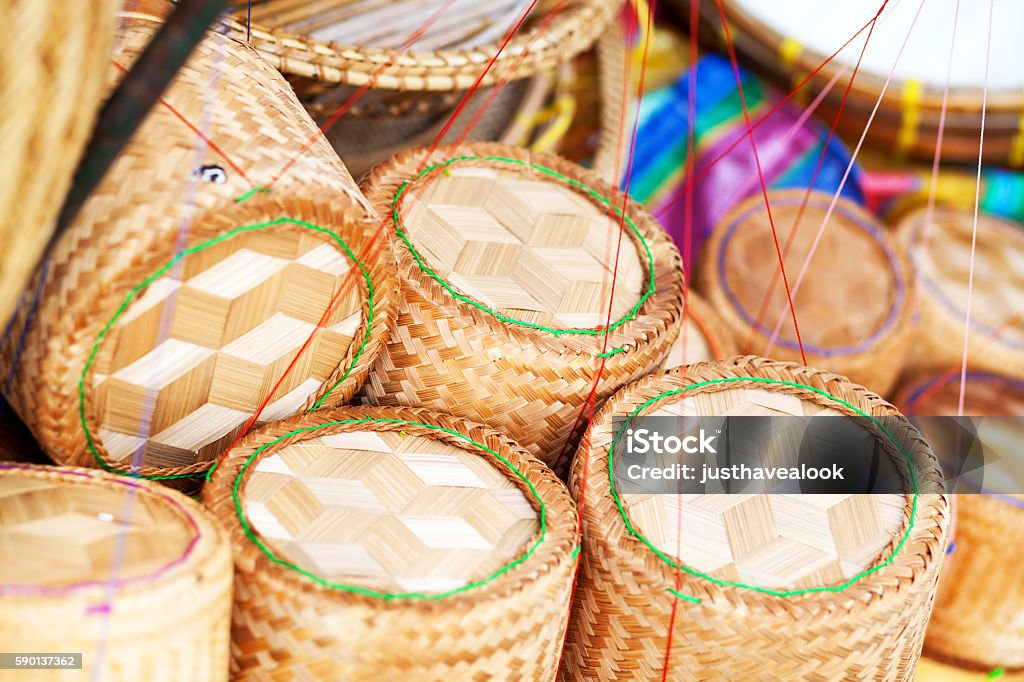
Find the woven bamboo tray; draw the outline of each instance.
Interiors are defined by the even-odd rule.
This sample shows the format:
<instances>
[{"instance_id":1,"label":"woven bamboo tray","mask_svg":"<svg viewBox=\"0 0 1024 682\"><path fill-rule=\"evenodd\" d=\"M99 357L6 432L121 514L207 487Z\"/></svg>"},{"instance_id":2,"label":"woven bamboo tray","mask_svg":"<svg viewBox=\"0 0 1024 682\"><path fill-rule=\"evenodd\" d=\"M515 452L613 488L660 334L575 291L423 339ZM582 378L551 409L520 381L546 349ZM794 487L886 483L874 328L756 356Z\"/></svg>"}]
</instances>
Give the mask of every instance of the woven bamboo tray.
<instances>
[{"instance_id":1,"label":"woven bamboo tray","mask_svg":"<svg viewBox=\"0 0 1024 682\"><path fill-rule=\"evenodd\" d=\"M1021 580L1020 566L1024 559L1024 495L1007 496L964 493L957 495L955 545L948 568L944 570L926 642L929 654L976 670L1000 667L1024 671L1024 627L1019 616L1024 610L1024 585ZM974 416L1024 416L1024 382L1001 375L972 371L966 375L964 414ZM908 415L958 415L961 373L954 374L915 378L901 388L897 400ZM988 444L998 445L997 439L1013 453L1020 441L1020 433L1003 420L994 425L983 422L981 436Z\"/></svg>"},{"instance_id":2,"label":"woven bamboo tray","mask_svg":"<svg viewBox=\"0 0 1024 682\"><path fill-rule=\"evenodd\" d=\"M38 308L28 329L10 400L46 451L57 462L139 473L146 477L174 478L201 475L263 405L262 420L275 420L313 406L337 404L349 399L364 379L386 333L396 299L397 279L389 252L366 249L379 224L340 160L321 137L280 75L248 47L226 36L208 34L164 97L167 104L155 108L53 252ZM144 14L126 17L118 60L124 66L138 54L157 25ZM11 370L16 344L7 344L0 371L4 377ZM204 144L178 114L199 128L214 146Z\"/></svg>"},{"instance_id":3,"label":"woven bamboo tray","mask_svg":"<svg viewBox=\"0 0 1024 682\"><path fill-rule=\"evenodd\" d=\"M701 363L646 377L611 397L591 425L574 462L569 486L582 508L583 550L572 621L561 670L562 680L660 679L683 680L910 680L919 656L947 538L948 497L930 492L942 484L934 455L912 427L888 426L915 466L919 495L620 495L612 492L608 456L613 417L635 414L776 415L841 414L878 417L899 414L880 398L836 375L796 365L747 356L724 362Z\"/></svg>"},{"instance_id":4,"label":"woven bamboo tray","mask_svg":"<svg viewBox=\"0 0 1024 682\"><path fill-rule=\"evenodd\" d=\"M848 200L839 199L799 287L795 286L832 200L831 195L816 192L811 195L791 247L784 261L808 364L840 373L882 395L893 385L911 341L912 274L904 256L869 214ZM800 347L794 329L774 247L772 232L762 196L755 196L736 207L716 227L704 251L700 276L701 291L732 331L742 352L755 352L784 360L801 361ZM785 244L794 228L805 192L793 190L770 193L769 199L780 246ZM767 306L763 306L766 290L773 277L777 277ZM778 339L771 345L772 332L781 317Z\"/></svg>"},{"instance_id":5,"label":"woven bamboo tray","mask_svg":"<svg viewBox=\"0 0 1024 682\"><path fill-rule=\"evenodd\" d=\"M391 216L389 228L402 282L402 296L394 333L363 389L370 403L428 407L484 422L506 433L557 471L564 466L584 425L579 417L593 388L596 401L657 366L665 356L681 319L683 274L677 250L653 219L612 187L584 169L555 157L489 143L404 153L373 172L363 184L367 197L382 215ZM622 239L612 305L611 269L621 233ZM620 230L619 210L625 204L625 222Z\"/></svg>"},{"instance_id":6,"label":"woven bamboo tray","mask_svg":"<svg viewBox=\"0 0 1024 682\"><path fill-rule=\"evenodd\" d=\"M753 68L788 90L801 82L878 12L879 4L869 0L839 5L791 3L785 8L764 0L727 0L724 4L730 24L730 35L738 52ZM877 149L930 161L934 156L946 79L953 15L951 7L927 6L915 26L908 47L874 117L866 141ZM987 7L976 12L961 12L942 148L943 160L977 163L981 125L988 17ZM1010 28L1021 17L1012 2L995 11L991 65L992 77L987 96L984 155L987 162L1019 166L1024 163L1024 130L1020 113L1024 105L1024 79L1011 56L1016 50L1016 35ZM837 129L849 139L858 139L880 95L913 19L917 5L895 6L890 4L884 11L853 85ZM842 68L841 87L832 87L817 112L829 122L834 118L867 31L863 32L833 60L813 76L801 92L808 101L821 91ZM701 6L705 25L722 40L721 20L714 2ZM828 43L823 35L836 36ZM813 48L804 43L822 43Z\"/></svg>"},{"instance_id":7,"label":"woven bamboo tray","mask_svg":"<svg viewBox=\"0 0 1024 682\"><path fill-rule=\"evenodd\" d=\"M728 328L707 302L695 292L688 290L685 302L686 310L684 315L685 321L678 335L671 345L668 355L661 369L669 369L707 360L720 360L739 354L736 345Z\"/></svg>"},{"instance_id":8,"label":"woven bamboo tray","mask_svg":"<svg viewBox=\"0 0 1024 682\"><path fill-rule=\"evenodd\" d=\"M931 228L926 230L927 209L923 208L906 216L898 226L898 239L905 248L916 271L919 295L920 322L917 328L912 366L916 370L944 370L962 362L972 235L974 231L973 210L962 210L940 206L935 208ZM1024 319L1020 316L1024 306L1024 272L1018 264L1024 256L1024 235L1017 223L982 214L978 218L967 363L976 369L1024 377Z\"/></svg>"},{"instance_id":9,"label":"woven bamboo tray","mask_svg":"<svg viewBox=\"0 0 1024 682\"><path fill-rule=\"evenodd\" d=\"M9 317L48 240L99 107L112 41L116 0L101 0L85 3L68 3L61 0L37 0L32 2L0 1L0 16L4 17L5 37L0 58L0 135L5 142L0 171L0 242L4 247L0 255L0 329Z\"/></svg>"},{"instance_id":10,"label":"woven bamboo tray","mask_svg":"<svg viewBox=\"0 0 1024 682\"><path fill-rule=\"evenodd\" d=\"M203 492L203 501L229 529L235 551L236 577L232 659L236 680L370 680L553 679L564 635L575 568L576 511L567 491L549 470L497 431L454 417L413 409L352 407L294 417L251 434L217 466Z\"/></svg>"},{"instance_id":11,"label":"woven bamboo tray","mask_svg":"<svg viewBox=\"0 0 1024 682\"><path fill-rule=\"evenodd\" d=\"M0 641L12 652L82 652L84 669L29 672L25 679L62 681L97 679L112 682L180 682L222 682L227 681L231 598L231 551L223 531L192 499L162 487L94 470L0 463L0 600Z\"/></svg>"}]
</instances>

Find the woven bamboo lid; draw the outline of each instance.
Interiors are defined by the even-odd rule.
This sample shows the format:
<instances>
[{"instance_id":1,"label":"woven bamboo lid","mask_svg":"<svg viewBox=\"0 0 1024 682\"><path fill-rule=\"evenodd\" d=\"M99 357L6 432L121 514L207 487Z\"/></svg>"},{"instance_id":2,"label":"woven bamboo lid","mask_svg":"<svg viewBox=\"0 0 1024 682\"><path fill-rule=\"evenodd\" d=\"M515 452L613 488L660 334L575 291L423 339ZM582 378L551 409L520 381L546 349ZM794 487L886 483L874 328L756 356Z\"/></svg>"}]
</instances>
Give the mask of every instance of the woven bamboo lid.
<instances>
[{"instance_id":1,"label":"woven bamboo lid","mask_svg":"<svg viewBox=\"0 0 1024 682\"><path fill-rule=\"evenodd\" d=\"M714 670L709 679L802 679L811 667L824 679L910 679L920 648L945 544L949 511L947 497L932 493L941 489L941 473L927 445L906 421L886 424L909 458L895 463L906 473L906 462L915 467L918 495L625 495L611 488L608 448L614 436L612 417L659 414L770 415L844 414L861 417L896 416L899 412L873 394L833 374L761 358L745 357L723 362L702 363L647 377L613 395L594 419L575 459L569 484L577 500L582 499L583 559L563 669L564 679L627 679L660 675L666 666L666 649L671 649L668 679L704 679L699 671ZM783 465L797 455L784 447L778 454Z\"/></svg>"},{"instance_id":2,"label":"woven bamboo lid","mask_svg":"<svg viewBox=\"0 0 1024 682\"><path fill-rule=\"evenodd\" d=\"M414 91L468 90L478 79L485 88L500 79L520 79L548 69L590 47L612 19L621 3L596 0L572 0L566 4L547 0L538 4L500 52L509 29L520 21L523 7L507 0L458 0L454 3L405 1L384 3L376 0L326 0L298 5L287 0L267 0L253 3L253 18L249 26L247 5L236 10L231 26L234 36L248 40L269 62L294 79L361 86L370 82L375 89ZM423 25L426 29L409 50L398 50ZM382 12L388 21L379 20Z\"/></svg>"},{"instance_id":3,"label":"woven bamboo lid","mask_svg":"<svg viewBox=\"0 0 1024 682\"><path fill-rule=\"evenodd\" d=\"M385 335L397 287L390 253L366 249L376 229L373 215L342 163L298 104L286 82L250 48L226 36L209 33L137 133L56 248L45 277L38 311L29 325L11 400L49 455L58 461L140 473L147 477L175 478L200 475L259 411L262 421L276 420L301 410L348 400L363 381ZM123 17L117 64L129 65L146 44L160 19L141 10ZM2 364L9 370L17 353L9 343ZM192 128L200 121L210 146Z\"/></svg>"},{"instance_id":4,"label":"woven bamboo lid","mask_svg":"<svg viewBox=\"0 0 1024 682\"><path fill-rule=\"evenodd\" d=\"M685 299L684 323L670 349L662 369L669 369L697 362L723 359L737 354L737 348L729 330L721 319L704 299L695 292L688 290Z\"/></svg>"},{"instance_id":5,"label":"woven bamboo lid","mask_svg":"<svg viewBox=\"0 0 1024 682\"><path fill-rule=\"evenodd\" d=\"M844 374L878 392L887 391L907 349L909 329L911 276L902 255L868 213L848 200L839 199L816 245L819 229L827 215L833 196L823 193L812 193L798 225L797 221L805 192L796 190L768 194L779 245L789 242L792 230L797 229L784 260L790 288L796 290L793 300L807 362ZM752 197L729 213L716 228L706 248L701 276L702 291L742 343L753 338L750 350L764 351L771 344L770 356L796 361L802 357L788 306L786 288L780 278L771 227L762 197ZM777 279L765 305L766 287L773 278ZM770 340L778 326L778 336L772 346ZM813 259L806 260L813 247Z\"/></svg>"},{"instance_id":6,"label":"woven bamboo lid","mask_svg":"<svg viewBox=\"0 0 1024 682\"><path fill-rule=\"evenodd\" d=\"M916 354L914 365L920 369L944 369L962 362L963 345L952 340L963 338L974 223L973 211L940 206L935 208L930 228L926 227L927 209L922 208L906 216L898 227L898 236L910 256L918 277L922 320L919 335L920 353ZM1024 322L1019 314L1024 304L1024 238L1019 224L979 213L975 247L968 363L980 369L1015 375L1024 374Z\"/></svg>"},{"instance_id":7,"label":"woven bamboo lid","mask_svg":"<svg viewBox=\"0 0 1024 682\"><path fill-rule=\"evenodd\" d=\"M84 670L103 680L155 679L159 674L175 679L222 680L227 668L231 573L230 550L221 531L195 502L180 494L155 485L92 470L0 463L0 593L6 605L0 617L0 638L14 650L84 651ZM103 640L105 652L95 648Z\"/></svg>"},{"instance_id":8,"label":"woven bamboo lid","mask_svg":"<svg viewBox=\"0 0 1024 682\"><path fill-rule=\"evenodd\" d=\"M575 511L567 492L550 471L496 431L453 417L418 410L383 408L341 408L295 417L252 433L217 466L203 490L203 502L229 527L236 553L237 569L234 668L241 679L259 679L261 671L300 677L305 674L348 679L448 679L454 674L470 677L501 670L524 679L550 679L554 674L566 622L574 566ZM296 638L302 646L283 646Z\"/></svg>"}]
</instances>

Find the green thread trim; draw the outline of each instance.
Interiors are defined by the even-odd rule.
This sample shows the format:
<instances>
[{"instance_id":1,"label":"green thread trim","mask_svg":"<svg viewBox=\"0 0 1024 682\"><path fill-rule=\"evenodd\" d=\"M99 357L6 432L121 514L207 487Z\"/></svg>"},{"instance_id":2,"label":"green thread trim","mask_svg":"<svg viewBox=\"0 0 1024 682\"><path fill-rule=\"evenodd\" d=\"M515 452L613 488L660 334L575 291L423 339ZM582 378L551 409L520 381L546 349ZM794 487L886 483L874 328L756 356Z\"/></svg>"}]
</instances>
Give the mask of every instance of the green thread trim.
<instances>
[{"instance_id":1,"label":"green thread trim","mask_svg":"<svg viewBox=\"0 0 1024 682\"><path fill-rule=\"evenodd\" d=\"M877 420L855 406L820 389L794 382L757 377L728 377L695 383L678 389L667 391L646 401L635 409L628 417L633 418L647 407L664 398L678 395L690 390L721 383L749 382L782 385L814 392L846 407L874 423L896 446L907 461L914 490L910 519L906 532L889 557L883 562L852 577L841 585L817 587L780 591L733 581L719 579L685 565L680 561L674 561L656 547L632 525L621 499L615 488L613 461L613 453L625 427L619 429L608 449L608 462L610 490L628 531L650 549L658 557L672 568L681 570L720 586L737 587L775 596L786 597L816 592L842 592L859 580L891 564L908 539L915 523L919 492L918 484L911 457L889 431Z\"/></svg>"},{"instance_id":2,"label":"green thread trim","mask_svg":"<svg viewBox=\"0 0 1024 682\"><path fill-rule=\"evenodd\" d=\"M241 203L248 199L252 196L257 193L270 193L270 188L266 187L256 186L241 195L235 199L235 203Z\"/></svg>"},{"instance_id":3,"label":"green thread trim","mask_svg":"<svg viewBox=\"0 0 1024 682\"><path fill-rule=\"evenodd\" d=\"M527 327L550 333L557 337L567 334L596 336L608 333L635 319L639 310L649 297L655 293L655 272L653 255L648 244L633 221L618 208L612 204L611 199L600 194L585 184L549 168L518 159L495 156L483 156L461 155L426 167L415 176L401 185L392 201L392 217L397 236L407 245L419 267L441 285L456 299L491 315L504 323ZM634 306L621 318L605 328L593 329L574 328L558 329L509 317L481 303L459 293L446 281L426 264L402 228L400 217L401 201L408 187L417 180L439 168L445 169L453 163L474 160L506 163L526 167L548 175L582 191L611 209L625 222L643 246L648 262L648 287ZM609 357L627 350L624 346L602 353L598 357Z\"/></svg>"},{"instance_id":4,"label":"green thread trim","mask_svg":"<svg viewBox=\"0 0 1024 682\"><path fill-rule=\"evenodd\" d=\"M575 560L579 555L582 549L582 544L578 544L573 551L570 558L571 560Z\"/></svg>"},{"instance_id":5,"label":"green thread trim","mask_svg":"<svg viewBox=\"0 0 1024 682\"><path fill-rule=\"evenodd\" d=\"M314 409L347 378L363 353L371 335L374 306L374 289L367 269L338 235L326 228L305 221L284 217L265 222L241 226L204 242L184 249L140 284L130 290L113 316L99 332L78 382L79 404L79 419L85 435L89 451L100 466L108 472L152 480L169 480L198 478L203 477L202 473L146 476L129 470L117 469L101 458L98 452L86 419L85 383L86 377L93 365L102 342L109 331L143 290L165 274L186 256L226 241L239 234L287 223L328 235L340 246L352 262L358 266L367 285L369 309L365 334L354 356L351 364L340 379L310 409ZM212 471L212 467L206 474L206 481Z\"/></svg>"},{"instance_id":6,"label":"green thread trim","mask_svg":"<svg viewBox=\"0 0 1024 682\"><path fill-rule=\"evenodd\" d=\"M300 574L327 588L359 594L382 600L414 599L436 601L492 582L533 555L545 538L547 529L546 516L546 507L535 486L504 457L497 452L454 430L440 426L407 420L368 417L342 420L297 429L281 436L261 446L251 454L241 468L235 480L232 492L236 513L246 535L264 554L270 561ZM252 530L243 511L239 495L243 475L261 452L287 438L327 427L371 422L412 425L450 434L492 455L526 484L539 506L540 537L522 555L497 570L487 577L441 593L431 594L416 592L383 592L359 586L332 582L275 555Z\"/></svg>"},{"instance_id":7,"label":"green thread trim","mask_svg":"<svg viewBox=\"0 0 1024 682\"><path fill-rule=\"evenodd\" d=\"M701 599L680 592L672 588L668 588L668 592L677 598L691 603L699 604L701 603Z\"/></svg>"},{"instance_id":8,"label":"green thread trim","mask_svg":"<svg viewBox=\"0 0 1024 682\"><path fill-rule=\"evenodd\" d=\"M1005 669L1000 667L992 670L986 675L986 679L996 679L1005 675Z\"/></svg>"}]
</instances>

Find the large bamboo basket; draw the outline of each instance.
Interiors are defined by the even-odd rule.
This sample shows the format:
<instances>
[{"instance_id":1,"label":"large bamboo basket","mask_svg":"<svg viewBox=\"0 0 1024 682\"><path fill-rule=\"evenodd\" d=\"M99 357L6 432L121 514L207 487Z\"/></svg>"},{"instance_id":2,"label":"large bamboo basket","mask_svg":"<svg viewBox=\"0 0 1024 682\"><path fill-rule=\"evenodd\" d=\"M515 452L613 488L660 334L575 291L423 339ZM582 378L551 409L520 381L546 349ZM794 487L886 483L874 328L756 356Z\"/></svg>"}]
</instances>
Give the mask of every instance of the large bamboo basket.
<instances>
[{"instance_id":1,"label":"large bamboo basket","mask_svg":"<svg viewBox=\"0 0 1024 682\"><path fill-rule=\"evenodd\" d=\"M932 161L938 136L953 15L951 8L927 7L915 29L906 54L901 59L904 68L897 72L881 96L888 76L918 5L898 7L890 4L883 12L863 64L854 81L837 130L849 139L857 140L881 95L866 141L879 150ZM800 83L878 12L880 4L871 0L843 5L851 10L844 19L847 29L837 41L820 49L810 48L781 21L765 17L776 12L778 5L764 0L727 0L724 4L730 27L730 37L747 64L788 91ZM958 73L950 88L941 152L943 160L977 163L981 130L988 13L986 4L983 11L961 14L954 65ZM984 133L984 156L987 163L1024 165L1024 131L1020 112L1024 106L1024 81L1009 85L993 85L988 88ZM838 85L829 91L818 110L820 117L832 122L843 97L867 30L814 75L800 93L806 102L817 95L842 70ZM995 12L994 19L997 36L993 50L993 70L1016 45L1014 34L1001 28L1000 23L1011 25L1016 18ZM801 17L805 37L813 39L816 28L836 21L826 16L834 7L810 2ZM719 42L725 38L715 2L702 3L703 21ZM922 58L932 61L925 75L908 75L920 71ZM914 61L919 64L907 72L906 63ZM894 21L892 30L885 30L888 21Z\"/></svg>"},{"instance_id":2,"label":"large bamboo basket","mask_svg":"<svg viewBox=\"0 0 1024 682\"><path fill-rule=\"evenodd\" d=\"M947 539L948 497L927 492L941 488L941 475L931 450L908 423L888 426L915 466L920 495L620 495L611 488L608 448L613 438L612 417L636 414L765 415L840 414L877 417L898 415L897 410L873 394L836 375L796 365L747 356L726 362L701 363L644 378L610 398L589 428L574 462L569 486L582 509L583 550L571 626L561 669L562 680L664 679L679 680L911 680L920 653Z\"/></svg>"},{"instance_id":3,"label":"large bamboo basket","mask_svg":"<svg viewBox=\"0 0 1024 682\"><path fill-rule=\"evenodd\" d=\"M454 417L413 409L351 407L301 415L252 433L217 466L203 492L203 501L229 529L235 553L236 583L232 657L235 680L423 680L486 679L553 680L568 619L570 593L576 566L576 511L566 489L547 468L497 431Z\"/></svg>"},{"instance_id":4,"label":"large bamboo basket","mask_svg":"<svg viewBox=\"0 0 1024 682\"><path fill-rule=\"evenodd\" d=\"M963 359L967 295L974 227L973 211L939 206L934 209L931 228L926 230L927 208L922 208L906 216L898 226L898 238L908 254L917 274L919 315L912 366L916 370L944 370L961 364ZM1021 312L1024 307L1024 273L1018 265L1024 254L1024 236L1018 223L979 213L975 248L973 285L967 362L976 369L1024 377L1024 322Z\"/></svg>"},{"instance_id":5,"label":"large bamboo basket","mask_svg":"<svg viewBox=\"0 0 1024 682\"><path fill-rule=\"evenodd\" d=\"M16 372L10 401L46 451L57 462L132 472L147 477L174 478L201 475L264 403L263 421L274 420L314 406L337 404L348 400L363 381L390 323L398 284L389 252L367 248L379 224L348 173L296 100L286 82L249 47L229 37L210 32L104 179L36 278L45 277L39 306L28 329L19 367L11 367L16 344L7 344L0 373ZM127 15L117 61L125 66L137 55L157 26L156 19L141 13ZM189 125L197 127L212 144L203 143Z\"/></svg>"},{"instance_id":6,"label":"large bamboo basket","mask_svg":"<svg viewBox=\"0 0 1024 682\"><path fill-rule=\"evenodd\" d=\"M112 41L117 0L68 3L61 0L4 0L0 5L5 31L0 58L0 135L5 142L0 171L0 242L4 247L0 255L0 329L7 320L52 233L53 226L99 108Z\"/></svg>"},{"instance_id":7,"label":"large bamboo basket","mask_svg":"<svg viewBox=\"0 0 1024 682\"><path fill-rule=\"evenodd\" d=\"M866 211L844 199L839 199L798 289L796 284L832 200L832 195L812 192L801 222L796 223L805 193L799 189L768 194L779 244L785 246L794 228L798 231L784 260L797 318L808 364L845 375L881 395L893 385L911 341L912 273L901 250ZM784 360L801 361L801 352L791 317L763 197L755 196L736 207L717 226L703 252L700 279L702 292L732 331L742 352L755 352ZM776 343L767 351L774 327L781 316L782 320ZM769 304L762 309L766 287L776 277Z\"/></svg>"},{"instance_id":8,"label":"large bamboo basket","mask_svg":"<svg viewBox=\"0 0 1024 682\"><path fill-rule=\"evenodd\" d=\"M706 301L694 291L687 291L685 299L684 323L670 348L669 353L661 368L666 370L708 360L722 360L738 354L738 349L729 329Z\"/></svg>"},{"instance_id":9,"label":"large bamboo basket","mask_svg":"<svg viewBox=\"0 0 1024 682\"><path fill-rule=\"evenodd\" d=\"M0 463L0 600L0 640L10 652L77 652L83 654L83 669L12 674L8 679L59 681L101 679L105 682L181 682L227 682L232 578L230 548L222 529L192 499L157 485L93 470Z\"/></svg>"},{"instance_id":10,"label":"large bamboo basket","mask_svg":"<svg viewBox=\"0 0 1024 682\"><path fill-rule=\"evenodd\" d=\"M1020 566L1024 560L1024 495L990 495L965 492L957 495L955 549L950 556L950 564L943 574L926 642L930 655L975 669L1003 668L1024 670L1024 624L1020 621L1024 606L1024 584L1021 580ZM972 416L1024 416L1024 382L1002 375L970 370L966 376L964 414ZM908 415L955 416L959 413L960 372L945 375L915 378L901 389L897 401ZM1005 421L988 424L983 420L979 434L986 443L1014 448L1020 443L1020 433ZM1019 450L1011 450L1010 455L1019 455Z\"/></svg>"},{"instance_id":11,"label":"large bamboo basket","mask_svg":"<svg viewBox=\"0 0 1024 682\"><path fill-rule=\"evenodd\" d=\"M579 418L592 392L598 402L622 385L656 367L665 356L681 319L683 276L678 251L651 217L612 187L584 169L555 157L499 145L476 144L404 153L374 171L363 184L369 201L386 217L403 290L394 333L363 389L370 403L428 407L483 422L506 433L557 471L567 462L585 420ZM620 234L622 241L611 313L607 308L612 295L612 267ZM620 232L620 207L625 206L625 219Z\"/></svg>"}]
</instances>

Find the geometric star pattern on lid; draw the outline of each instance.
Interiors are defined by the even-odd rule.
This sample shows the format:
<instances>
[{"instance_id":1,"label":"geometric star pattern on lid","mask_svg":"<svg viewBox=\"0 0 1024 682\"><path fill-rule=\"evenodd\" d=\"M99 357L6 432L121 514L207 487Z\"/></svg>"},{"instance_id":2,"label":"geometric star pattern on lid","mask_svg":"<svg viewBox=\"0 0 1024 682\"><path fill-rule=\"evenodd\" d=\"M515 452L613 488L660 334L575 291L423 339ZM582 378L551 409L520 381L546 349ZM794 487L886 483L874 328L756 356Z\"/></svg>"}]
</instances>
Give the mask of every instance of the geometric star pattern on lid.
<instances>
[{"instance_id":1,"label":"geometric star pattern on lid","mask_svg":"<svg viewBox=\"0 0 1024 682\"><path fill-rule=\"evenodd\" d=\"M621 222L584 196L539 174L455 165L403 196L401 226L426 264L459 292L510 318L554 328L596 328L606 324L614 269L615 283L611 309L612 322L620 318L638 302L645 280L645 269L628 225L623 229L617 269L615 263Z\"/></svg>"},{"instance_id":2,"label":"geometric star pattern on lid","mask_svg":"<svg viewBox=\"0 0 1024 682\"><path fill-rule=\"evenodd\" d=\"M215 459L228 446L260 406L309 336L315 336L261 414L261 424L295 414L335 371L351 345L360 324L362 294L355 281L350 281L347 293L340 297L328 320L318 329L321 317L352 266L337 246L297 231L269 234L253 231L191 254L153 283L123 313L102 341L92 371L99 439L114 462L129 463L141 447L144 467L180 467Z\"/></svg>"},{"instance_id":3,"label":"geometric star pattern on lid","mask_svg":"<svg viewBox=\"0 0 1024 682\"><path fill-rule=\"evenodd\" d=\"M243 507L250 524L277 555L326 580L388 592L443 592L483 579L522 554L530 540L539 532L538 513L519 487L488 458L436 440L389 431L358 431L313 438L290 445L258 461L244 488Z\"/></svg>"}]
</instances>

